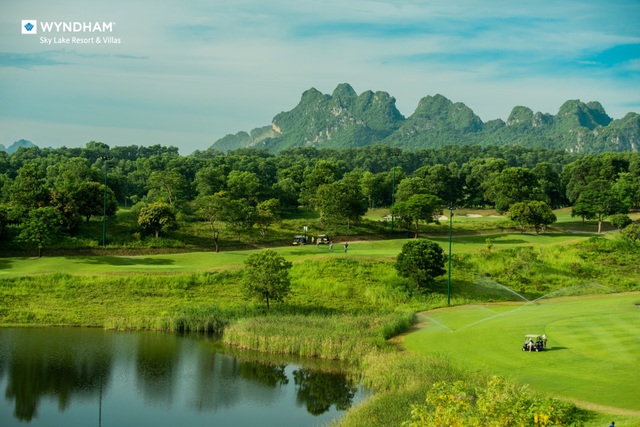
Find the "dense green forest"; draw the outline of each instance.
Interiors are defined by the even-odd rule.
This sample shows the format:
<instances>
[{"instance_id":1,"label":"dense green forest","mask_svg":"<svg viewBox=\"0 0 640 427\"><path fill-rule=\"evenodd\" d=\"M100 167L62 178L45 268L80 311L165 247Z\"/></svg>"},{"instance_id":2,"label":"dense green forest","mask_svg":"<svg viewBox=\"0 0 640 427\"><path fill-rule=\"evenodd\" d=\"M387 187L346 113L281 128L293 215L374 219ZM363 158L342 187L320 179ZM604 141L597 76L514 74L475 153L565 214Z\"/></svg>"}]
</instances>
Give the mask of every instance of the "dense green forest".
<instances>
[{"instance_id":1,"label":"dense green forest","mask_svg":"<svg viewBox=\"0 0 640 427\"><path fill-rule=\"evenodd\" d=\"M238 236L253 230L265 237L272 225L284 219L313 214L330 230L339 227L349 230L358 225L369 208L392 207L401 227L418 232L418 225L434 221L449 208L494 208L499 213L508 213L513 221L539 228L552 223L551 209L573 206L573 216L601 221L640 208L640 153L571 154L565 151L513 146L450 146L412 151L378 145L342 150L297 147L273 154L263 150L245 148L223 153L210 149L181 157L176 147L110 146L99 142L90 142L83 148L40 149L36 147L21 148L12 155L0 151L0 234L5 252L31 246L40 248L76 236L80 227L119 212L135 217L136 229L129 231L128 240L156 240L180 225L187 236L194 225L207 226L211 247L218 249L221 228ZM548 215L540 223L524 218L533 211ZM621 228L628 224L620 217Z\"/></svg>"}]
</instances>

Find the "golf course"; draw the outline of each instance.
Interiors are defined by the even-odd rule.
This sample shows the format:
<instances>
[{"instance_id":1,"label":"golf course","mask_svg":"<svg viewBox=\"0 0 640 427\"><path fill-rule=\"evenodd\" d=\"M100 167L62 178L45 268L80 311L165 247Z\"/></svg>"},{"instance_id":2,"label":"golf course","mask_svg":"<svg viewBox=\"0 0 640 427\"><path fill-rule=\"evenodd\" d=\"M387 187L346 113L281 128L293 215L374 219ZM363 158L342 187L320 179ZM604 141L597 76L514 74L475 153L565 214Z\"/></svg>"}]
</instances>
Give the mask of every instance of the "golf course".
<instances>
[{"instance_id":1,"label":"golf course","mask_svg":"<svg viewBox=\"0 0 640 427\"><path fill-rule=\"evenodd\" d=\"M6 326L85 326L117 329L204 330L224 332L224 339L232 346L350 361L376 395L352 410L337 426L386 425L408 417L411 403L421 403L430 386L439 380L478 383L477 376L487 378L495 374L549 396L574 403L588 414L581 425L595 427L615 416L618 425L640 426L638 362L640 358L640 295L637 291L637 251L612 234L594 239L591 233L560 232L543 234L501 232L455 236L450 290L445 276L437 279L432 293L413 292L410 280L396 276L394 261L408 239L378 240L351 240L347 253L338 240L331 252L327 245L283 246L271 249L291 263L292 290L283 303L273 304L267 319L260 305L245 299L240 287L245 260L262 249L215 252L169 253L143 255L82 255L3 258L0 262L2 305L0 323ZM547 334L547 349L540 352L521 351L525 334ZM446 250L449 239L435 236L432 240ZM257 336L261 337L261 349L253 345ZM391 338L401 351L384 342Z\"/></svg>"},{"instance_id":2,"label":"golf course","mask_svg":"<svg viewBox=\"0 0 640 427\"><path fill-rule=\"evenodd\" d=\"M446 356L467 368L499 374L533 386L538 390L582 402L592 407L603 406L640 412L640 382L638 364L640 356L640 293L609 294L590 297L549 299L543 298L529 302L472 305L431 311L422 314L423 328L407 336L403 344L412 352ZM539 352L521 351L525 334L546 334L548 341L546 350Z\"/></svg>"}]
</instances>

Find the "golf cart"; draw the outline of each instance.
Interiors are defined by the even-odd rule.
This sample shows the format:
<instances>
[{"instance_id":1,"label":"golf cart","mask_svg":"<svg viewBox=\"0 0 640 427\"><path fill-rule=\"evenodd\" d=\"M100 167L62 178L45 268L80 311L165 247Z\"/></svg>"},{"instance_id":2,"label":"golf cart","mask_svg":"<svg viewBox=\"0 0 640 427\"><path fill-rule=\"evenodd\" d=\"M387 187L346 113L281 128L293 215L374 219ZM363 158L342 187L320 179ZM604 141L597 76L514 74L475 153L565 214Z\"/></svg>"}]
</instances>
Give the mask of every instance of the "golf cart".
<instances>
[{"instance_id":1,"label":"golf cart","mask_svg":"<svg viewBox=\"0 0 640 427\"><path fill-rule=\"evenodd\" d=\"M328 235L325 234L317 236L316 240L317 244L329 244L330 242L330 238Z\"/></svg>"},{"instance_id":2,"label":"golf cart","mask_svg":"<svg viewBox=\"0 0 640 427\"><path fill-rule=\"evenodd\" d=\"M547 339L545 334L541 335L535 334L526 334L525 337L525 341L522 347L522 351L533 351L537 352L542 351L546 349L546 345Z\"/></svg>"},{"instance_id":3,"label":"golf cart","mask_svg":"<svg viewBox=\"0 0 640 427\"><path fill-rule=\"evenodd\" d=\"M306 245L307 239L305 235L295 235L292 243L294 246L305 245Z\"/></svg>"}]
</instances>

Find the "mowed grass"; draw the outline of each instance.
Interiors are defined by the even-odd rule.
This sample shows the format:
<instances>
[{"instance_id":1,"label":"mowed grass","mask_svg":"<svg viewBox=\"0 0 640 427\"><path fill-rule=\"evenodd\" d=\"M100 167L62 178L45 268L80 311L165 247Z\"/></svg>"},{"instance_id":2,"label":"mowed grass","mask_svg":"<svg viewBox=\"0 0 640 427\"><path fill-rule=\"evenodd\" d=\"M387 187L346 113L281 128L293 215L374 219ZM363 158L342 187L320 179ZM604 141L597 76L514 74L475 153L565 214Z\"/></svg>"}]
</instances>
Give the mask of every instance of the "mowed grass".
<instances>
[{"instance_id":1,"label":"mowed grass","mask_svg":"<svg viewBox=\"0 0 640 427\"><path fill-rule=\"evenodd\" d=\"M45 256L39 259L28 257L9 257L0 259L0 277L8 276L57 273L80 274L153 274L205 272L232 268L242 268L245 257L261 249L243 251L201 252L135 256L92 255L86 256ZM333 252L329 251L329 245L286 246L274 249L290 261L297 262L309 259L320 259L330 257L350 257L366 260L390 260L396 257L408 239L394 239L371 241L349 241L348 253L344 252L343 240L334 242ZM453 236L453 254L478 251L487 248L487 239L490 239L494 250L513 248L519 246L550 245L564 245L587 240L591 235L566 233L550 233L537 235L533 233L496 233L498 234ZM423 235L439 243L448 252L448 237L431 237Z\"/></svg>"},{"instance_id":2,"label":"mowed grass","mask_svg":"<svg viewBox=\"0 0 640 427\"><path fill-rule=\"evenodd\" d=\"M582 402L629 410L640 411L640 309L640 292L552 300L542 300L532 303L517 303L476 305L437 310L424 313L427 327L406 337L403 344L408 350L421 354L446 355L453 361L474 370L499 374L533 386L538 390ZM549 350L539 353L521 351L524 334L547 334Z\"/></svg>"}]
</instances>

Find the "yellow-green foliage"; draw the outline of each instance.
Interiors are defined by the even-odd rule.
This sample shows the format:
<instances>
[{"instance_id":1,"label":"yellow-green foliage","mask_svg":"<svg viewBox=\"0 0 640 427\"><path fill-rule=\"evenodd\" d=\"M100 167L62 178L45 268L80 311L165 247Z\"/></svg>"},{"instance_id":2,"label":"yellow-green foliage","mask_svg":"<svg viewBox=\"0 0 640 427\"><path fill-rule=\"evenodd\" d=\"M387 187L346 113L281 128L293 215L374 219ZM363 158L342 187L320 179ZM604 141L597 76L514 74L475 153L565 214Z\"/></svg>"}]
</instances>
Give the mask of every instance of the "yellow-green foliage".
<instances>
[{"instance_id":1,"label":"yellow-green foliage","mask_svg":"<svg viewBox=\"0 0 640 427\"><path fill-rule=\"evenodd\" d=\"M536 395L526 386L518 386L494 375L485 385L470 385L462 381L436 383L427 393L426 404L412 406L411 419L403 425L410 427L438 427L442 426L461 427L524 427L579 426L583 425L580 412L573 404L556 399Z\"/></svg>"}]
</instances>

